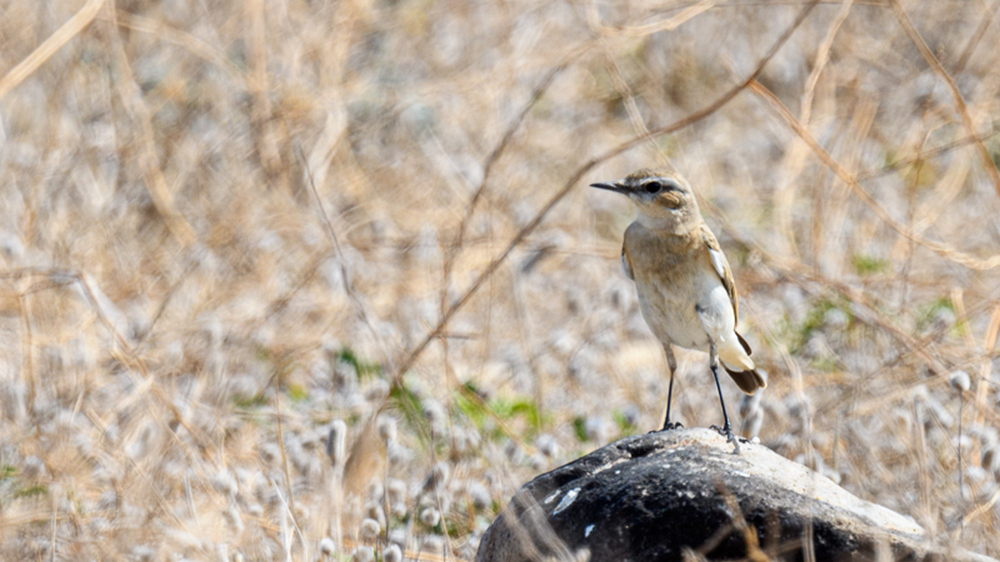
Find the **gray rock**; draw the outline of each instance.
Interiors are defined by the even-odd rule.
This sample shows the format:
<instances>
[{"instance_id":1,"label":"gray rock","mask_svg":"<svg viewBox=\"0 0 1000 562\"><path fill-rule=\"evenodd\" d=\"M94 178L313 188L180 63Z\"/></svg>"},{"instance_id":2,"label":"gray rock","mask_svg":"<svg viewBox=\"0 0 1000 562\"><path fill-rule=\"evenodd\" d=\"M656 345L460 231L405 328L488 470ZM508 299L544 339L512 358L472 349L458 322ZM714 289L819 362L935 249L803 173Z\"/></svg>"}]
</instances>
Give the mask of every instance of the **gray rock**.
<instances>
[{"instance_id":1,"label":"gray rock","mask_svg":"<svg viewBox=\"0 0 1000 562\"><path fill-rule=\"evenodd\" d=\"M476 562L512 562L549 558L599 561L660 561L688 559L742 559L803 560L803 540L811 523L815 561L880 560L948 560L989 561L993 558L929 547L923 530L913 519L854 496L825 477L760 445L742 443L738 456L722 436L709 429L681 429L625 438L525 484L482 537Z\"/></svg>"}]
</instances>

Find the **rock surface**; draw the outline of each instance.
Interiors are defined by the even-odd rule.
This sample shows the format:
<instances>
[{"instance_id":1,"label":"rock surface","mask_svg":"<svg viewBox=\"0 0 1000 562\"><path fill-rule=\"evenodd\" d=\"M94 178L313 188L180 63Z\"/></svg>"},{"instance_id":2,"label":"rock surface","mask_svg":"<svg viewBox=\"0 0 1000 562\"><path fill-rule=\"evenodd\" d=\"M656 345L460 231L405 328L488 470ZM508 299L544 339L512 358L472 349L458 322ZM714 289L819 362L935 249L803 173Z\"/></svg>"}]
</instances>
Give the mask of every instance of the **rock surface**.
<instances>
[{"instance_id":1,"label":"rock surface","mask_svg":"<svg viewBox=\"0 0 1000 562\"><path fill-rule=\"evenodd\" d=\"M760 445L741 443L738 456L724 438L710 429L683 429L628 437L543 475L524 485L481 539L476 562L512 562L550 558L595 561L652 561L713 559L802 560L806 557L805 545L811 543L815 561L872 560L934 560L987 561L994 559L968 553L929 548L922 528L910 518L854 496L825 477Z\"/></svg>"}]
</instances>

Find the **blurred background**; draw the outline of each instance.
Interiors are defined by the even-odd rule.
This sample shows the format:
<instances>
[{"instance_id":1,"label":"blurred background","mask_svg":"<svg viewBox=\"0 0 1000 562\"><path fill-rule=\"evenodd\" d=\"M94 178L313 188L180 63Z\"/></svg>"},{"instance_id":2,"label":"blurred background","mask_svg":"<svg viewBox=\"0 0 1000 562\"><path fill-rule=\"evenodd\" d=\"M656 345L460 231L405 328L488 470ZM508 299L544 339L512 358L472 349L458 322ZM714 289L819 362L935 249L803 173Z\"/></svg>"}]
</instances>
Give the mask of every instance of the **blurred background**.
<instances>
[{"instance_id":1,"label":"blurred background","mask_svg":"<svg viewBox=\"0 0 1000 562\"><path fill-rule=\"evenodd\" d=\"M997 333L1000 326L1000 137L994 136L1000 86L998 3L991 0L795 2L463 2L452 0L45 1L3 0L0 5L0 557L7 559L261 560L398 559L393 544L408 558L471 560L482 532L523 482L614 440L661 427L668 378L662 349L639 315L633 286L620 271L620 237L635 213L626 199L585 187L644 167L673 166L688 178L733 267L741 297L741 325L771 383L751 401L723 381L734 422L743 434L812 467L859 496L913 516L936 539L1000 556ZM705 354L681 352L674 410L687 427L722 422Z\"/></svg>"}]
</instances>

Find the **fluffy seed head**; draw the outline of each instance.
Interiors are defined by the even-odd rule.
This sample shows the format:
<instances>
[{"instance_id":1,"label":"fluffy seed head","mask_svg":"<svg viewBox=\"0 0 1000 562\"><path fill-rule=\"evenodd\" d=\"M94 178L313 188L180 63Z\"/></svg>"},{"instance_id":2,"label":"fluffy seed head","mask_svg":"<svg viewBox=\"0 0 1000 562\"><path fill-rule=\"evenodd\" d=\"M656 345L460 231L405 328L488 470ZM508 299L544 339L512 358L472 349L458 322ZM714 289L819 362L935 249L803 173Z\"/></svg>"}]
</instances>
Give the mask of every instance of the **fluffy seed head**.
<instances>
[{"instance_id":1,"label":"fluffy seed head","mask_svg":"<svg viewBox=\"0 0 1000 562\"><path fill-rule=\"evenodd\" d=\"M361 535L367 539L374 539L379 535L381 528L377 520L369 518L365 518L362 522L361 527Z\"/></svg>"},{"instance_id":2,"label":"fluffy seed head","mask_svg":"<svg viewBox=\"0 0 1000 562\"><path fill-rule=\"evenodd\" d=\"M384 553L383 558L385 562L403 562L402 553L400 547L394 544L390 544L385 550Z\"/></svg>"},{"instance_id":3,"label":"fluffy seed head","mask_svg":"<svg viewBox=\"0 0 1000 562\"><path fill-rule=\"evenodd\" d=\"M953 388L962 392L968 391L971 386L971 381L970 377L966 371L956 371L950 375L950 383Z\"/></svg>"},{"instance_id":4,"label":"fluffy seed head","mask_svg":"<svg viewBox=\"0 0 1000 562\"><path fill-rule=\"evenodd\" d=\"M429 527L433 527L437 525L440 520L440 512L436 508L432 507L427 507L421 512L420 517L422 522Z\"/></svg>"}]
</instances>

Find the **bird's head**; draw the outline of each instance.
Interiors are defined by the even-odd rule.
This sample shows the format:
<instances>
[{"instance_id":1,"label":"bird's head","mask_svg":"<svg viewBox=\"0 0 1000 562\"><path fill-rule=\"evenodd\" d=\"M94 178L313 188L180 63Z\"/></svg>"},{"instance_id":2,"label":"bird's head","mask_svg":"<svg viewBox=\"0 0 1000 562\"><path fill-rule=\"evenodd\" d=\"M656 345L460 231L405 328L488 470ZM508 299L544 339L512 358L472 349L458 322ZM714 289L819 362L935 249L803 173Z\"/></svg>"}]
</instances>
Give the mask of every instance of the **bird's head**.
<instances>
[{"instance_id":1,"label":"bird's head","mask_svg":"<svg viewBox=\"0 0 1000 562\"><path fill-rule=\"evenodd\" d=\"M640 220L646 219L666 227L681 227L700 217L696 200L688 183L678 174L666 171L655 171L647 169L641 169L614 183L593 183L591 187L609 190L626 195L635 203L640 213Z\"/></svg>"}]
</instances>

